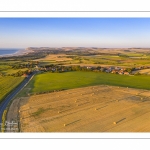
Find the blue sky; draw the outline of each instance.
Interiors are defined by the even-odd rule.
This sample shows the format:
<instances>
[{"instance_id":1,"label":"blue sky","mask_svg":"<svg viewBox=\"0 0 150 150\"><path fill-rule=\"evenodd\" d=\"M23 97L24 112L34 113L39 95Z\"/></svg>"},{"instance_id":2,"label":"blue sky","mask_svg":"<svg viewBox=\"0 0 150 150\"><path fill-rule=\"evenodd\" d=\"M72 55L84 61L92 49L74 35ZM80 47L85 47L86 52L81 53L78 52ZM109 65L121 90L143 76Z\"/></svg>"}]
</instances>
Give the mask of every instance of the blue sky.
<instances>
[{"instance_id":1,"label":"blue sky","mask_svg":"<svg viewBox=\"0 0 150 150\"><path fill-rule=\"evenodd\" d=\"M78 46L89 47L122 48L133 47L150 47L150 18L0 18L0 48L15 48L38 47L68 47L72 46L74 47Z\"/></svg>"}]
</instances>

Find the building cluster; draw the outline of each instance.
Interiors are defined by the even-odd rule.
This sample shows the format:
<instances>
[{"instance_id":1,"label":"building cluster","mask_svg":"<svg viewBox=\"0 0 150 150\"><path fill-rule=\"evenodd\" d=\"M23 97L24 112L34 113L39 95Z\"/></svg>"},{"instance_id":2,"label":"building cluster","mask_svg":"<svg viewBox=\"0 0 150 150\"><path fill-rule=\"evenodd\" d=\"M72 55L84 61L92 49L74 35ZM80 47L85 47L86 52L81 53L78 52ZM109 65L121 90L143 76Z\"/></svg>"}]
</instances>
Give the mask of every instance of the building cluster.
<instances>
[{"instance_id":1,"label":"building cluster","mask_svg":"<svg viewBox=\"0 0 150 150\"><path fill-rule=\"evenodd\" d=\"M110 73L124 75L129 75L131 73L127 71L126 68L116 67L108 67L108 69L107 67L105 72Z\"/></svg>"},{"instance_id":2,"label":"building cluster","mask_svg":"<svg viewBox=\"0 0 150 150\"><path fill-rule=\"evenodd\" d=\"M40 66L42 67L37 66L35 67L37 70L47 72L47 71L54 72L60 72L75 71L87 71L102 72L111 73L123 75L124 73L124 75L128 75L131 73L124 68L111 66L112 67L108 67L92 66L77 66L79 65L75 66L76 65L72 66L62 66L54 65L52 66Z\"/></svg>"},{"instance_id":3,"label":"building cluster","mask_svg":"<svg viewBox=\"0 0 150 150\"><path fill-rule=\"evenodd\" d=\"M48 72L46 71L55 72L61 72L76 71L86 71L101 72L116 74L123 75L131 75L135 74L134 72L138 70L146 69L150 69L150 66L144 66L132 68L128 68L113 66L111 66L107 67L109 66L104 67L100 66L84 66L76 65L68 66L58 65L54 65L40 66L36 65L36 70L41 71Z\"/></svg>"}]
</instances>

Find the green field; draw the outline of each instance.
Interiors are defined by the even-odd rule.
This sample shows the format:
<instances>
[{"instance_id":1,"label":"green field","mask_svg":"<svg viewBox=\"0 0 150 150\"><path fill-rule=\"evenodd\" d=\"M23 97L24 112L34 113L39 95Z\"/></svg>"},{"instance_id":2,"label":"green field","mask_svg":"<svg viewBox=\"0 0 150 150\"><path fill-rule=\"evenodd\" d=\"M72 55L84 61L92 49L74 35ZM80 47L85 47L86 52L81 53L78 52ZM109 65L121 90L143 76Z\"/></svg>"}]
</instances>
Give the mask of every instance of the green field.
<instances>
[{"instance_id":1,"label":"green field","mask_svg":"<svg viewBox=\"0 0 150 150\"><path fill-rule=\"evenodd\" d=\"M95 85L101 85L99 84L110 85L119 86L136 88L145 89L150 89L150 77L148 76L141 75L139 76L133 76L119 75L107 73L103 73L87 72L80 72L76 71L78 72L57 73L45 73L36 75L33 79L29 84L26 89L32 88L31 89L30 91L28 90L29 93L36 93L50 91L55 90L66 89L70 89L74 88L90 86Z\"/></svg>"},{"instance_id":2,"label":"green field","mask_svg":"<svg viewBox=\"0 0 150 150\"><path fill-rule=\"evenodd\" d=\"M0 103L4 97L11 91L20 83L22 82L24 78L22 77L13 77L9 76L11 77L0 77Z\"/></svg>"},{"instance_id":3,"label":"green field","mask_svg":"<svg viewBox=\"0 0 150 150\"><path fill-rule=\"evenodd\" d=\"M19 71L26 71L27 69L28 68L24 68L22 69L6 69L8 70L1 72L4 73L6 75L16 73Z\"/></svg>"},{"instance_id":4,"label":"green field","mask_svg":"<svg viewBox=\"0 0 150 150\"><path fill-rule=\"evenodd\" d=\"M127 53L123 55L120 55L120 56L113 54L115 55L97 55L81 56L76 57L71 61L67 61L70 62L73 64L94 64L107 65L111 65L131 67L139 66L143 65L148 66L150 65L150 57L149 55L145 55L138 53Z\"/></svg>"}]
</instances>

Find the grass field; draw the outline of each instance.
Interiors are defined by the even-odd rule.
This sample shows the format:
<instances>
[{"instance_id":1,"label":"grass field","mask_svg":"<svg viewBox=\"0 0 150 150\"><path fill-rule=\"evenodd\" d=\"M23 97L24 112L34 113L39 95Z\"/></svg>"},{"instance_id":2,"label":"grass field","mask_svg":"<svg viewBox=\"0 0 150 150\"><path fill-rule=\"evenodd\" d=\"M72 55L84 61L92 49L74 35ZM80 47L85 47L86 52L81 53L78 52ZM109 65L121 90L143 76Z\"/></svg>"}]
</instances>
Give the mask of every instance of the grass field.
<instances>
[{"instance_id":1,"label":"grass field","mask_svg":"<svg viewBox=\"0 0 150 150\"><path fill-rule=\"evenodd\" d=\"M6 70L11 68L9 67L11 66L5 65L1 65L0 63L0 71Z\"/></svg>"},{"instance_id":2,"label":"grass field","mask_svg":"<svg viewBox=\"0 0 150 150\"><path fill-rule=\"evenodd\" d=\"M135 89L112 86L102 86L93 86L82 88L71 89L69 90L51 93L38 95L27 98L19 98L13 101L10 107L8 114L8 120L17 120L17 114L19 111L21 132L150 132L150 117L149 119L150 111L150 94L148 90ZM20 108L17 106L20 105Z\"/></svg>"},{"instance_id":3,"label":"grass field","mask_svg":"<svg viewBox=\"0 0 150 150\"><path fill-rule=\"evenodd\" d=\"M21 69L7 69L4 71L1 72L5 74L5 75L17 73L19 71L26 71L27 69L28 68L25 68Z\"/></svg>"},{"instance_id":4,"label":"grass field","mask_svg":"<svg viewBox=\"0 0 150 150\"><path fill-rule=\"evenodd\" d=\"M12 90L20 83L22 82L24 78L22 77L13 77L9 76L11 77L0 77L0 103L4 97Z\"/></svg>"},{"instance_id":5,"label":"grass field","mask_svg":"<svg viewBox=\"0 0 150 150\"><path fill-rule=\"evenodd\" d=\"M1 61L0 64L0 74L6 75L15 73L19 71L24 71L28 69L26 68L21 69L20 67L20 69L16 69L12 68L12 65L15 65L20 63L24 63L26 62L15 61L11 61L5 62L7 61Z\"/></svg>"},{"instance_id":6,"label":"grass field","mask_svg":"<svg viewBox=\"0 0 150 150\"><path fill-rule=\"evenodd\" d=\"M144 75L136 76L117 75L115 74L105 73L85 72L68 72L64 73L45 73L36 75L31 82L27 86L22 93L24 92L23 97L26 92L33 93L45 92L48 91L66 89L70 89L82 87L97 85L110 85L128 87L142 89L150 89L150 80L149 76Z\"/></svg>"},{"instance_id":7,"label":"grass field","mask_svg":"<svg viewBox=\"0 0 150 150\"><path fill-rule=\"evenodd\" d=\"M150 59L150 57L148 56L144 56L141 54L137 53L133 54L127 53L128 54L124 55L128 57L124 57L115 55L111 56L113 55L100 55L88 56L84 56L80 57L82 63L90 63L104 65L102 64L111 65L116 65L130 67L134 67L135 63L137 66L144 65L148 65L146 66L150 65L149 61Z\"/></svg>"}]
</instances>

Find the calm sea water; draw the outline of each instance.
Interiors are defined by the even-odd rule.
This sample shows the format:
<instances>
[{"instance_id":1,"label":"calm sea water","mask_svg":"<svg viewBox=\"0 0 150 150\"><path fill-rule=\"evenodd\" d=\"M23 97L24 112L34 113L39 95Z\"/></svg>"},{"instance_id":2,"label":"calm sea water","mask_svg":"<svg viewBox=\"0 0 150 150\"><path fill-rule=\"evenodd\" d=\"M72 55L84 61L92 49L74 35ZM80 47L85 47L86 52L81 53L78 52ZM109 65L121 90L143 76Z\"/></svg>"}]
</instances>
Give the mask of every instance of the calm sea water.
<instances>
[{"instance_id":1,"label":"calm sea water","mask_svg":"<svg viewBox=\"0 0 150 150\"><path fill-rule=\"evenodd\" d=\"M14 49L16 48L10 49L4 49L0 48L0 56L11 55L17 53L19 51L21 50L19 49Z\"/></svg>"}]
</instances>

